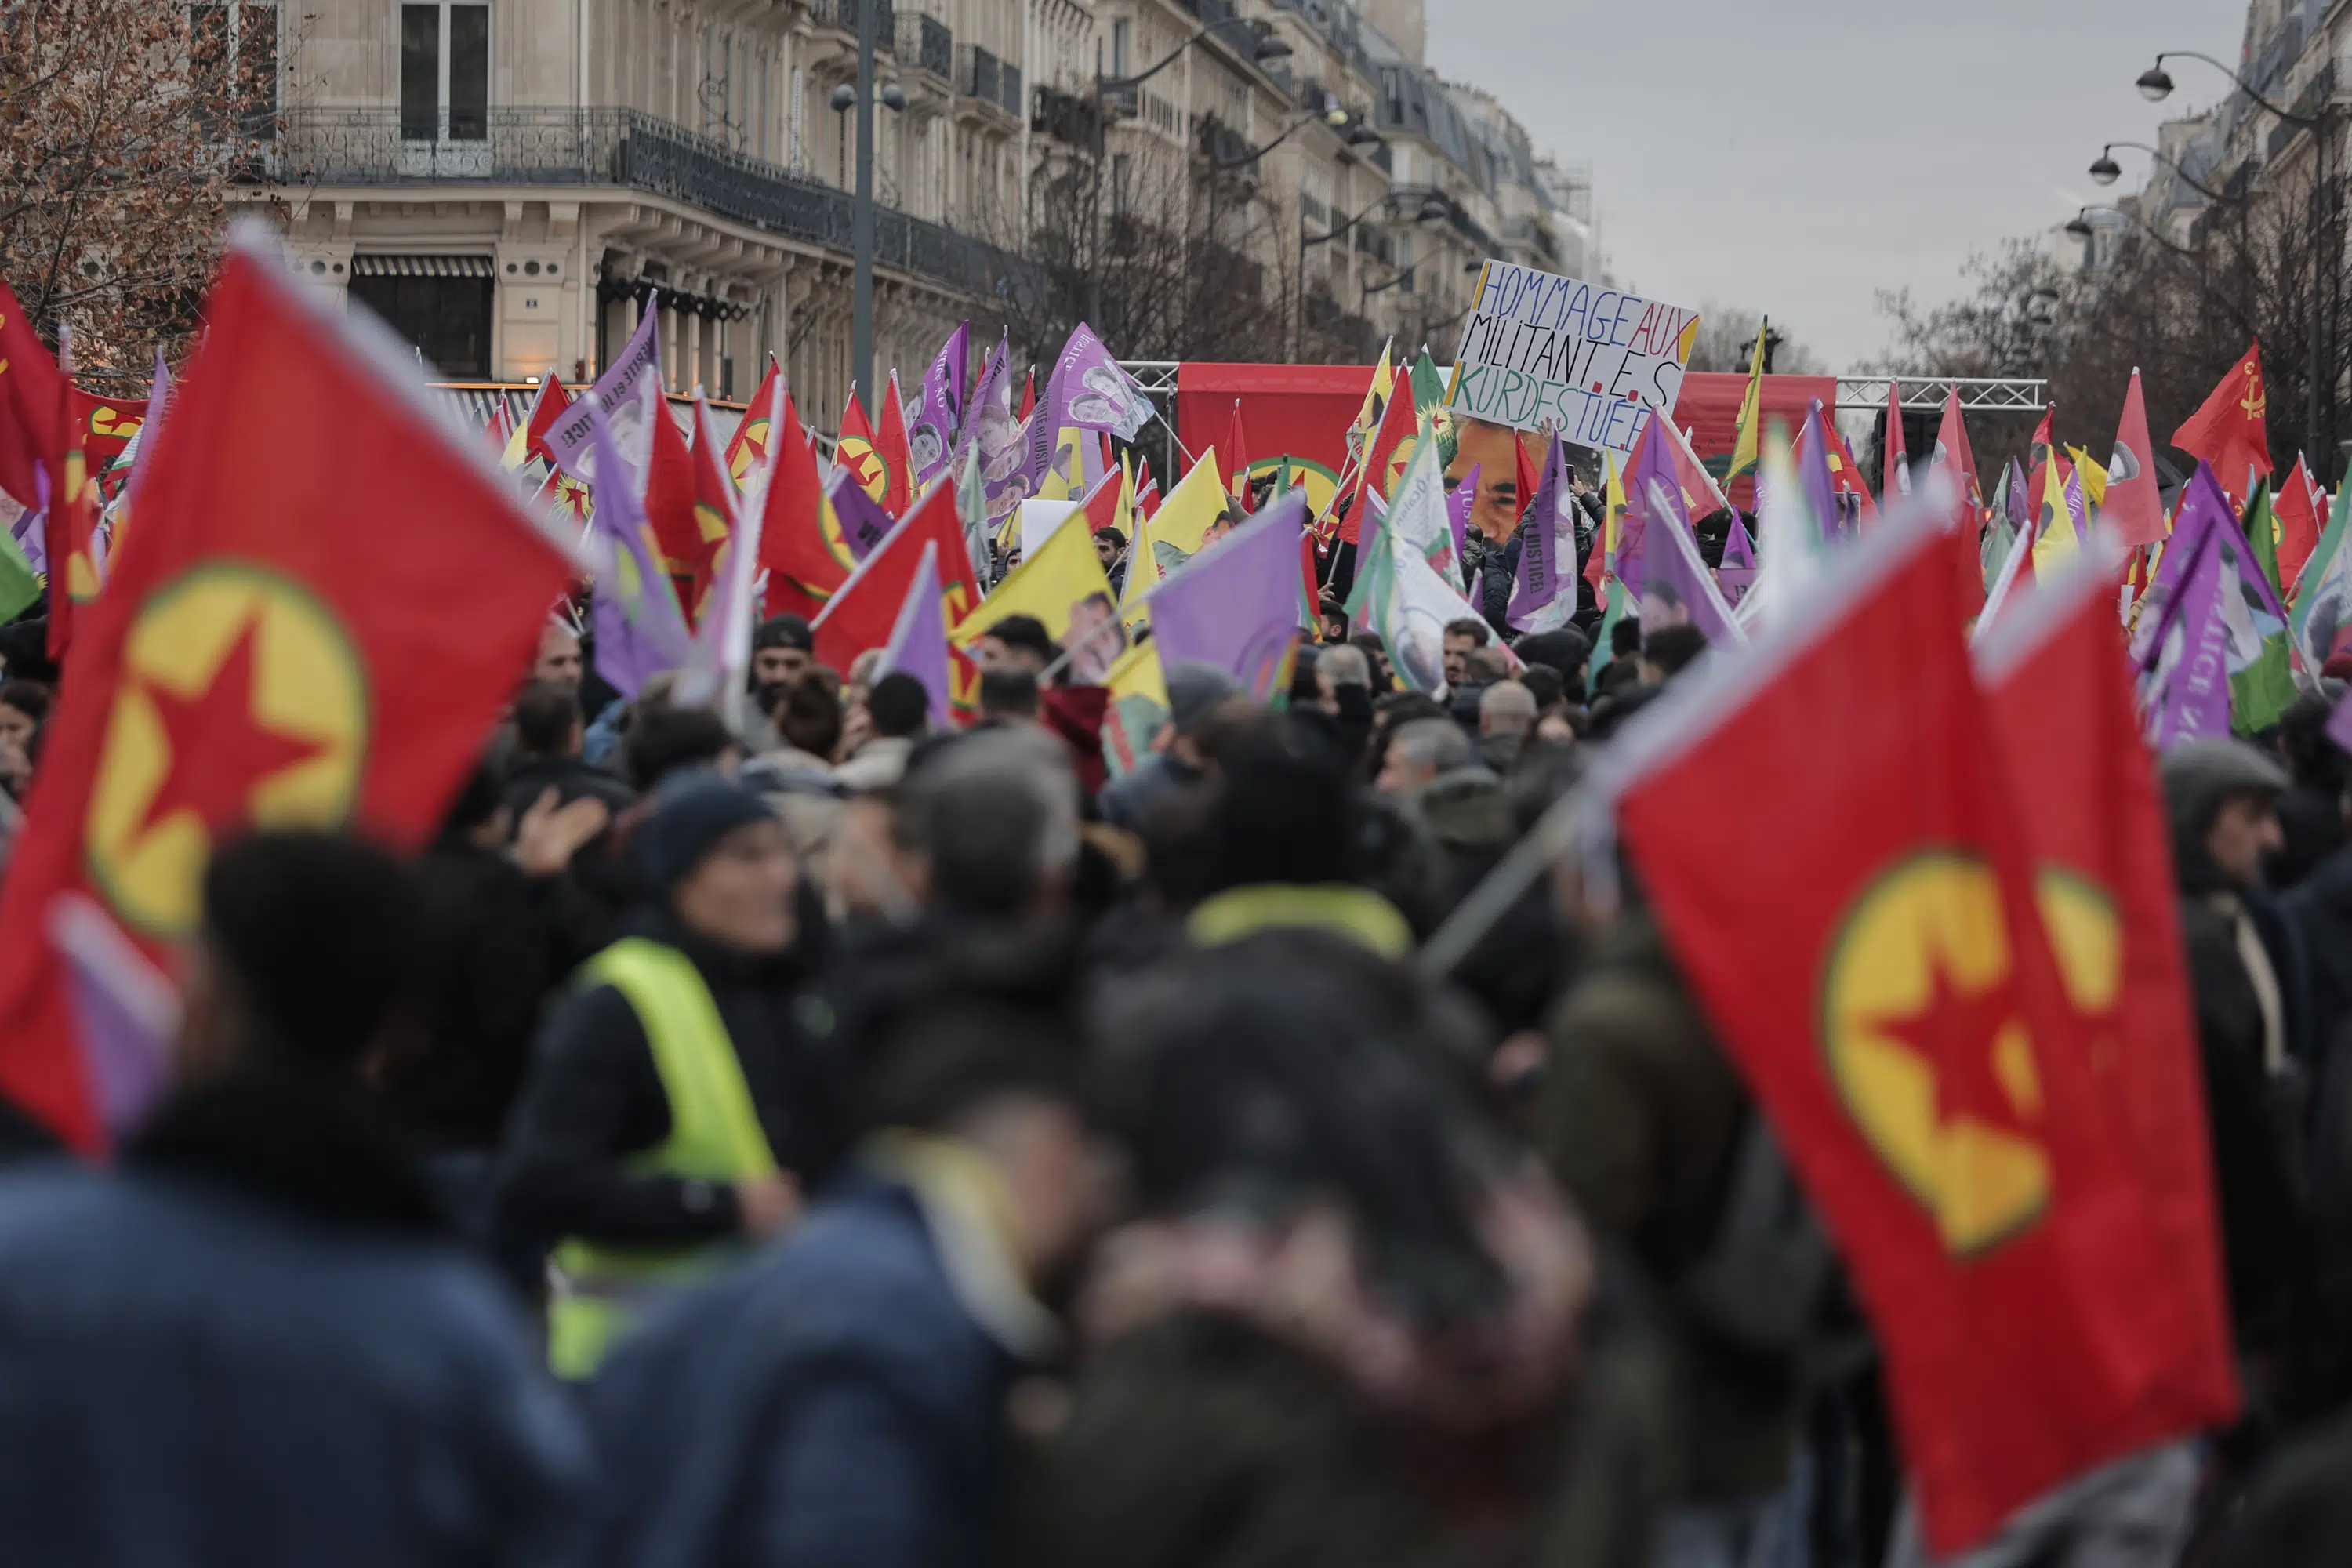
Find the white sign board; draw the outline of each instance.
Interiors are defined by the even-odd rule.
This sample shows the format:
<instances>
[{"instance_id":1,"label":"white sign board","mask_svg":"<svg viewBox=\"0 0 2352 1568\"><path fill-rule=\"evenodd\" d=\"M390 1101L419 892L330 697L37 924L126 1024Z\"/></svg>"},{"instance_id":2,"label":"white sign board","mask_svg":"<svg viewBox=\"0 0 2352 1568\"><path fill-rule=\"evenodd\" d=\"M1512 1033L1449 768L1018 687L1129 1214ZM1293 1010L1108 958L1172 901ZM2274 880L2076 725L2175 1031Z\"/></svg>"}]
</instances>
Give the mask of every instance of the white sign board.
<instances>
[{"instance_id":1,"label":"white sign board","mask_svg":"<svg viewBox=\"0 0 2352 1568\"><path fill-rule=\"evenodd\" d=\"M1630 455L1653 414L1672 415L1700 320L1697 313L1622 291L1501 261L1488 260L1482 268L1470 320L1465 328L1447 403L1457 415L1522 429L1555 428L1567 442Z\"/></svg>"}]
</instances>

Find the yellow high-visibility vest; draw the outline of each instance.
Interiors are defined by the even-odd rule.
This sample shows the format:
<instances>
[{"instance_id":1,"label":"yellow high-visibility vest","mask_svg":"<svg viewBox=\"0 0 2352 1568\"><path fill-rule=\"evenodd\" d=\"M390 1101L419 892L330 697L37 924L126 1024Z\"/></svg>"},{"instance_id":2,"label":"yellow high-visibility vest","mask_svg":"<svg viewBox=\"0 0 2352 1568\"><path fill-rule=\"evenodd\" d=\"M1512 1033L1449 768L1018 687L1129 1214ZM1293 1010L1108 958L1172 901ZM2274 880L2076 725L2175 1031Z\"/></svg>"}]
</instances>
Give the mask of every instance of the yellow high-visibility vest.
<instances>
[{"instance_id":1,"label":"yellow high-visibility vest","mask_svg":"<svg viewBox=\"0 0 2352 1568\"><path fill-rule=\"evenodd\" d=\"M662 1144L630 1158L633 1172L732 1184L773 1174L778 1168L757 1116L733 1044L706 983L689 960L677 950L648 940L630 937L614 944L583 964L579 976L584 985L611 984L636 1013L666 1096L670 1116L670 1134ZM621 1247L571 1237L559 1244L551 1257L553 1289L549 1320L549 1364L567 1380L593 1377L611 1345L633 1326L652 1300L707 1279L742 1250L738 1242L721 1241L678 1247Z\"/></svg>"}]
</instances>

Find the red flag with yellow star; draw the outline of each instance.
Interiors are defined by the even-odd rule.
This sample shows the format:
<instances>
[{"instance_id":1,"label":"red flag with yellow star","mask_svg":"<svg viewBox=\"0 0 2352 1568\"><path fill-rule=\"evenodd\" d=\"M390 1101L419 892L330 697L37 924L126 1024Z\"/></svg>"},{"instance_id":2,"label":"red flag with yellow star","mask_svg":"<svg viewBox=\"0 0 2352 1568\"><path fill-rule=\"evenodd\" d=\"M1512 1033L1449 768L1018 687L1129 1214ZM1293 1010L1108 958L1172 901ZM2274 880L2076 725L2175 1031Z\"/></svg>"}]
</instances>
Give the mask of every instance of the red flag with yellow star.
<instances>
[{"instance_id":1,"label":"red flag with yellow star","mask_svg":"<svg viewBox=\"0 0 2352 1568\"><path fill-rule=\"evenodd\" d=\"M915 468L896 370L888 376L878 424L876 448L886 476L885 492L878 498L883 508L893 519L903 518L913 500Z\"/></svg>"},{"instance_id":2,"label":"red flag with yellow star","mask_svg":"<svg viewBox=\"0 0 2352 1568\"><path fill-rule=\"evenodd\" d=\"M241 237L232 245L205 311L208 331L142 479L140 527L103 595L83 612L14 860L0 896L0 1093L85 1151L106 1141L77 1051L63 968L41 933L58 900L86 897L167 973L197 922L199 878L214 844L251 826L348 826L400 847L424 843L470 767L575 568L562 548L521 514L494 461L430 399L407 355L384 331L307 292L268 240Z\"/></svg>"},{"instance_id":3,"label":"red flag with yellow star","mask_svg":"<svg viewBox=\"0 0 2352 1568\"><path fill-rule=\"evenodd\" d=\"M2168 1373L2116 1440L2149 1446L2182 1433L2230 1426L2242 1404L2225 1298L2208 1116L2172 870L2168 823L2137 715L2132 679L2117 647L2115 587L2124 563L2095 548L2016 602L1974 646L1974 658L2014 797L2033 801L2019 819L2035 865L2035 894L2098 1090L2125 1134L2170 1264L2159 1287L2144 1299L2143 1330L2151 1344L2166 1346Z\"/></svg>"},{"instance_id":4,"label":"red flag with yellow star","mask_svg":"<svg viewBox=\"0 0 2352 1568\"><path fill-rule=\"evenodd\" d=\"M1951 554L1966 548L1959 535L1916 519L1882 526L1835 564L1808 615L1655 707L1618 740L1610 772L1623 843L1691 989L1762 1105L1837 1243L1887 1357L1898 1434L1937 1554L1955 1555L2051 1487L2121 1453L2166 1364L2148 1339L2144 1304L2169 1268L2043 937L2028 857L1964 640ZM1748 781L1739 812L1719 809L1723 779Z\"/></svg>"},{"instance_id":5,"label":"red flag with yellow star","mask_svg":"<svg viewBox=\"0 0 2352 1568\"><path fill-rule=\"evenodd\" d=\"M878 504L885 504L891 479L884 459L877 447L876 434L857 393L854 389L844 410L835 456L836 465L853 477L866 494Z\"/></svg>"},{"instance_id":6,"label":"red flag with yellow star","mask_svg":"<svg viewBox=\"0 0 2352 1568\"><path fill-rule=\"evenodd\" d=\"M79 612L97 599L101 586L97 531L101 505L97 474L85 449L85 423L75 405L75 391L70 382L70 339L61 343L63 372L58 381L58 402L51 429L58 445L49 463L50 495L45 528L51 565L48 590L47 652L50 659L62 661L70 644Z\"/></svg>"},{"instance_id":7,"label":"red flag with yellow star","mask_svg":"<svg viewBox=\"0 0 2352 1568\"><path fill-rule=\"evenodd\" d=\"M727 534L723 521L713 530L706 525L698 507L698 475L694 455L664 401L656 394L656 406L648 417L651 433L645 479L644 510L665 570L671 579L678 601L692 624L713 574L715 557Z\"/></svg>"},{"instance_id":8,"label":"red flag with yellow star","mask_svg":"<svg viewBox=\"0 0 2352 1568\"><path fill-rule=\"evenodd\" d=\"M783 400L782 428L770 437L772 472L766 487L759 559L770 576L765 605L769 615L791 613L814 618L832 594L842 585L856 564L825 487L816 457L787 391Z\"/></svg>"},{"instance_id":9,"label":"red flag with yellow star","mask_svg":"<svg viewBox=\"0 0 2352 1568\"><path fill-rule=\"evenodd\" d=\"M724 451L727 472L744 494L751 493L751 473L755 466L766 462L770 449L770 413L782 372L772 353L765 371Z\"/></svg>"}]
</instances>

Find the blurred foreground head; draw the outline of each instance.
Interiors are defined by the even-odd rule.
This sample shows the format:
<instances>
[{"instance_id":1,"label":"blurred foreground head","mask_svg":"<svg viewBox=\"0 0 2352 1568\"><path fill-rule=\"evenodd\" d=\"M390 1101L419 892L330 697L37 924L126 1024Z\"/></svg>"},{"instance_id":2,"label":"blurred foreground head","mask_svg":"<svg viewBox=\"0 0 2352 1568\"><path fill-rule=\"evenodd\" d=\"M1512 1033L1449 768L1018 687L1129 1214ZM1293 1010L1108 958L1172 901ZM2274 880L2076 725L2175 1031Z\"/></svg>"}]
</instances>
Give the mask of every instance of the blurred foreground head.
<instances>
[{"instance_id":1,"label":"blurred foreground head","mask_svg":"<svg viewBox=\"0 0 2352 1568\"><path fill-rule=\"evenodd\" d=\"M1055 742L1034 730L982 731L946 740L918 753L900 784L892 833L901 881L917 902L935 912L964 917L1011 919L1057 914L1066 905L1080 850L1076 787L1066 760Z\"/></svg>"},{"instance_id":2,"label":"blurred foreground head","mask_svg":"<svg viewBox=\"0 0 2352 1568\"><path fill-rule=\"evenodd\" d=\"M340 1073L357 1072L418 1026L428 937L426 913L406 867L385 849L352 838L307 830L256 833L225 846L213 856L203 878L201 931L188 969L180 1065L192 1077L241 1068L298 1067Z\"/></svg>"}]
</instances>

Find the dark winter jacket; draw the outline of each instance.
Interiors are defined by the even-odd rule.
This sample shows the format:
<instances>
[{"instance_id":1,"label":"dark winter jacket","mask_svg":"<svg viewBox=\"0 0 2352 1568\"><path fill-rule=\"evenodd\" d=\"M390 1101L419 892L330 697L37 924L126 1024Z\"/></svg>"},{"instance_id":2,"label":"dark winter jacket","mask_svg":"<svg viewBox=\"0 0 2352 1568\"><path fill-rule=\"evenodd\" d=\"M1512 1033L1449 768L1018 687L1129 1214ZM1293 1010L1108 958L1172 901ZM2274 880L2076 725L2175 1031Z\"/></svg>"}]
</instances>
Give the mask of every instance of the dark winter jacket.
<instances>
[{"instance_id":1,"label":"dark winter jacket","mask_svg":"<svg viewBox=\"0 0 2352 1568\"><path fill-rule=\"evenodd\" d=\"M569 1403L545 1377L516 1302L445 1230L387 1116L352 1087L325 1080L251 1075L182 1090L110 1171L58 1163L20 1166L0 1180L0 1534L10 1564L141 1568L155 1563L235 1563L244 1568L574 1563L590 1475L588 1447Z\"/></svg>"},{"instance_id":2,"label":"dark winter jacket","mask_svg":"<svg viewBox=\"0 0 2352 1568\"><path fill-rule=\"evenodd\" d=\"M571 992L555 1005L541 1033L532 1073L516 1114L500 1174L497 1222L502 1256L522 1259L567 1237L626 1247L698 1242L733 1234L740 1217L730 1188L630 1170L628 1157L659 1146L671 1131L669 1105L636 1011L616 987L597 984ZM849 1089L821 1011L801 1002L810 974L797 953L754 960L724 951L686 931L667 915L646 915L638 932L677 948L696 964L726 1024L765 1136L780 1167L812 1184L836 1164L848 1135Z\"/></svg>"},{"instance_id":3,"label":"dark winter jacket","mask_svg":"<svg viewBox=\"0 0 2352 1568\"><path fill-rule=\"evenodd\" d=\"M1550 1067L1536 1112L1537 1145L1604 1244L1621 1248L1654 1279L1668 1300L1715 1237L1748 1100L1742 1083L1685 988L1654 921L1637 913L1600 942L1552 1020ZM1798 1405L1794 1368L1764 1365L1717 1345L1675 1314L1669 1318L1680 1392L1677 1423L1686 1440L1685 1469L1688 1496L1699 1499L1749 1498L1787 1480Z\"/></svg>"},{"instance_id":4,"label":"dark winter jacket","mask_svg":"<svg viewBox=\"0 0 2352 1568\"><path fill-rule=\"evenodd\" d=\"M2314 1036L2323 1054L2338 1047L2345 1026L2352 1021L2352 847L2331 854L2279 901L2295 929L2301 950L2308 957Z\"/></svg>"},{"instance_id":5,"label":"dark winter jacket","mask_svg":"<svg viewBox=\"0 0 2352 1568\"><path fill-rule=\"evenodd\" d=\"M575 756L519 758L507 771L500 798L518 823L548 789L556 791L559 805L567 805L578 799L591 797L601 800L615 814L633 802L636 795L622 779Z\"/></svg>"},{"instance_id":6,"label":"dark winter jacket","mask_svg":"<svg viewBox=\"0 0 2352 1568\"><path fill-rule=\"evenodd\" d=\"M961 1291L924 1209L908 1188L862 1175L845 1184L782 1247L652 1323L614 1354L590 1394L590 1413L606 1477L595 1563L623 1565L759 1563L770 1568L977 1568L993 1559L1005 1479L1004 1399L1020 1360L983 1321L986 1306Z\"/></svg>"},{"instance_id":7,"label":"dark winter jacket","mask_svg":"<svg viewBox=\"0 0 2352 1568\"><path fill-rule=\"evenodd\" d=\"M1156 810L1164 802L1200 784L1204 776L1201 769L1169 752L1160 752L1143 762L1132 772L1105 787L1099 795L1099 807L1104 822L1128 832L1141 832Z\"/></svg>"},{"instance_id":8,"label":"dark winter jacket","mask_svg":"<svg viewBox=\"0 0 2352 1568\"><path fill-rule=\"evenodd\" d=\"M388 1065L383 1087L387 1099L417 1139L437 1151L488 1151L499 1144L530 1063L530 1049L549 988L557 976L555 943L546 918L544 898L506 858L458 842L436 846L419 859L419 884L431 907L437 953L432 970L436 984L431 1026L420 1055Z\"/></svg>"}]
</instances>

